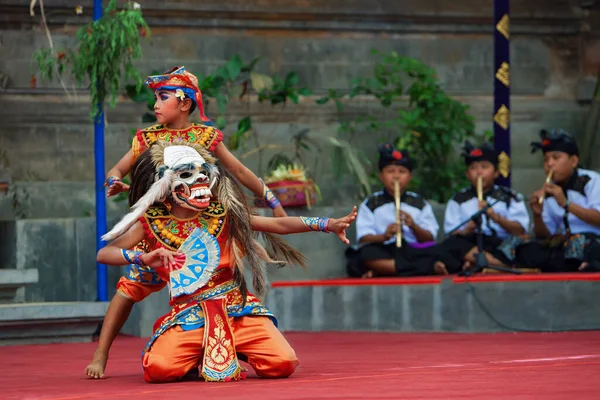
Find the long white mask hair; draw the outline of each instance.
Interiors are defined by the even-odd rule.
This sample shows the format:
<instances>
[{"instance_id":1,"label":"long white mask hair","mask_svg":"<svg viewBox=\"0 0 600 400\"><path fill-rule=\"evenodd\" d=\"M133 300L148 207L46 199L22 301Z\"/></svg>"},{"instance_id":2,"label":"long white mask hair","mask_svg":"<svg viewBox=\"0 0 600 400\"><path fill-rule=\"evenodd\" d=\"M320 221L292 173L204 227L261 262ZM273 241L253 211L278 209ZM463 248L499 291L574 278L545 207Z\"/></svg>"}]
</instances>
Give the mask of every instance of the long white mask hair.
<instances>
[{"instance_id":1,"label":"long white mask hair","mask_svg":"<svg viewBox=\"0 0 600 400\"><path fill-rule=\"evenodd\" d=\"M155 169L154 182L142 197L131 207L130 212L121 219L109 232L102 236L102 240L107 241L115 239L127 231L153 204L165 201L171 192L174 185L178 181L185 183L185 179L178 177L183 171L196 171L200 169L208 174L211 189L217 181L219 173L218 168L214 165L215 159L202 147L181 141L170 143L162 141L157 141L147 151L151 152L152 163ZM136 169L138 162L143 160L138 159L132 170Z\"/></svg>"}]
</instances>

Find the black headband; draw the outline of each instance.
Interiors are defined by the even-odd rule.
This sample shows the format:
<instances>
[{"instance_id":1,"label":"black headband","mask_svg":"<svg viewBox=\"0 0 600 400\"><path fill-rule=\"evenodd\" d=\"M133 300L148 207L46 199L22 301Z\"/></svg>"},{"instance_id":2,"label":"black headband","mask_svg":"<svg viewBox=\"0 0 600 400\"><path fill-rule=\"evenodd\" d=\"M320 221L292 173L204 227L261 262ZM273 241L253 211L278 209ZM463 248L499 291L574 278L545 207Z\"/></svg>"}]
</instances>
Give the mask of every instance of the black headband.
<instances>
[{"instance_id":1,"label":"black headband","mask_svg":"<svg viewBox=\"0 0 600 400\"><path fill-rule=\"evenodd\" d=\"M379 146L378 150L380 154L379 161L379 169L380 171L385 167L389 165L398 165L406 167L411 173L413 169L413 162L408 151L396 149L391 143L387 143Z\"/></svg>"},{"instance_id":2,"label":"black headband","mask_svg":"<svg viewBox=\"0 0 600 400\"><path fill-rule=\"evenodd\" d=\"M570 155L579 155L579 152L577 144L571 134L562 129L549 131L544 129L540 131L541 142L531 142L532 152L533 153L540 149L545 153L551 151L557 151L566 153Z\"/></svg>"},{"instance_id":3,"label":"black headband","mask_svg":"<svg viewBox=\"0 0 600 400\"><path fill-rule=\"evenodd\" d=\"M467 166L475 162L482 161L488 161L497 167L498 163L498 154L489 142L485 142L482 146L477 147L468 141L466 141L463 147L463 155L465 162Z\"/></svg>"}]
</instances>

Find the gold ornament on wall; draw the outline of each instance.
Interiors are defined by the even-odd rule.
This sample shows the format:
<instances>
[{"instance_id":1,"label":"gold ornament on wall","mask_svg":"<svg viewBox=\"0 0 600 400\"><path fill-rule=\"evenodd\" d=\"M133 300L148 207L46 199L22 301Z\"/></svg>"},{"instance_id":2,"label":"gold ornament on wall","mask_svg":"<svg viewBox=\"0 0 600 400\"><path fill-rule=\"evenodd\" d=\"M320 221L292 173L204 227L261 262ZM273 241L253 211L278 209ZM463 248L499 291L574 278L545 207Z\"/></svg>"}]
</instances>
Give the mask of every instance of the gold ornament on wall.
<instances>
[{"instance_id":1,"label":"gold ornament on wall","mask_svg":"<svg viewBox=\"0 0 600 400\"><path fill-rule=\"evenodd\" d=\"M496 28L508 41L510 34L509 36L510 26L509 18L508 14L505 14L497 24Z\"/></svg>"},{"instance_id":2,"label":"gold ornament on wall","mask_svg":"<svg viewBox=\"0 0 600 400\"><path fill-rule=\"evenodd\" d=\"M509 129L508 128L509 123L510 119L510 112L506 106L502 105L498 110L494 116L494 121L499 125L505 130Z\"/></svg>"},{"instance_id":3,"label":"gold ornament on wall","mask_svg":"<svg viewBox=\"0 0 600 400\"><path fill-rule=\"evenodd\" d=\"M505 62L503 62L497 71L495 75L495 77L507 87L509 87L510 83L510 79L509 64Z\"/></svg>"},{"instance_id":4,"label":"gold ornament on wall","mask_svg":"<svg viewBox=\"0 0 600 400\"><path fill-rule=\"evenodd\" d=\"M510 162L511 164L510 158L507 154L506 152L502 151L499 156L498 159L498 170L501 175L505 178L509 177L510 169Z\"/></svg>"}]
</instances>

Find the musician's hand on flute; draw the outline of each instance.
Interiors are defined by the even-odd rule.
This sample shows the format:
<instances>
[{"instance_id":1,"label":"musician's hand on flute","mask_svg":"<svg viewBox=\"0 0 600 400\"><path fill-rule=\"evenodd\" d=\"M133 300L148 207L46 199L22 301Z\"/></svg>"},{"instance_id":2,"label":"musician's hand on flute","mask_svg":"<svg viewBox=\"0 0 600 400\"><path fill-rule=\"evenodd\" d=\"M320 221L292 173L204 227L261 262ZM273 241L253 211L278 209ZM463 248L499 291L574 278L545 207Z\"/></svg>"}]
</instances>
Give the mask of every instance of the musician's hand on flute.
<instances>
[{"instance_id":1,"label":"musician's hand on flute","mask_svg":"<svg viewBox=\"0 0 600 400\"><path fill-rule=\"evenodd\" d=\"M478 209L481 210L488 204L486 200L482 200L478 201Z\"/></svg>"},{"instance_id":2,"label":"musician's hand on flute","mask_svg":"<svg viewBox=\"0 0 600 400\"><path fill-rule=\"evenodd\" d=\"M543 189L546 194L546 195L550 195L554 197L559 206L564 207L567 201L567 198L562 188L559 186L555 184L551 183L545 183Z\"/></svg>"},{"instance_id":3,"label":"musician's hand on flute","mask_svg":"<svg viewBox=\"0 0 600 400\"><path fill-rule=\"evenodd\" d=\"M494 220L496 214L495 210L491 207L486 210L486 214L490 219ZM488 204L486 200L481 200L483 201L479 201L479 210L482 210L483 208L488 206Z\"/></svg>"},{"instance_id":4,"label":"musician's hand on flute","mask_svg":"<svg viewBox=\"0 0 600 400\"><path fill-rule=\"evenodd\" d=\"M393 223L389 225L388 226L384 234L383 234L385 241L387 241L393 237L398 231L399 229L399 225L395 223Z\"/></svg>"},{"instance_id":5,"label":"musician's hand on flute","mask_svg":"<svg viewBox=\"0 0 600 400\"><path fill-rule=\"evenodd\" d=\"M545 182L545 184L549 184L552 183L552 177L554 172L555 171L551 170L549 171L548 171ZM546 195L545 189L541 195L538 199L538 203L541 204L544 202L544 199Z\"/></svg>"},{"instance_id":6,"label":"musician's hand on flute","mask_svg":"<svg viewBox=\"0 0 600 400\"><path fill-rule=\"evenodd\" d=\"M400 212L403 225L404 225L411 229L413 228L415 224L413 219L412 219L411 215L403 211Z\"/></svg>"},{"instance_id":7,"label":"musician's hand on flute","mask_svg":"<svg viewBox=\"0 0 600 400\"><path fill-rule=\"evenodd\" d=\"M542 212L543 208L543 202L540 202L540 200L545 194L545 192L544 188L541 189L533 193L530 199L530 207L533 214L537 216L540 216Z\"/></svg>"},{"instance_id":8,"label":"musician's hand on flute","mask_svg":"<svg viewBox=\"0 0 600 400\"><path fill-rule=\"evenodd\" d=\"M486 210L486 214L490 219L494 220L495 216L496 218L496 213L494 209L491 207ZM486 200L481 200L483 201L479 201L479 210L481 210L485 207L489 205L488 204Z\"/></svg>"}]
</instances>

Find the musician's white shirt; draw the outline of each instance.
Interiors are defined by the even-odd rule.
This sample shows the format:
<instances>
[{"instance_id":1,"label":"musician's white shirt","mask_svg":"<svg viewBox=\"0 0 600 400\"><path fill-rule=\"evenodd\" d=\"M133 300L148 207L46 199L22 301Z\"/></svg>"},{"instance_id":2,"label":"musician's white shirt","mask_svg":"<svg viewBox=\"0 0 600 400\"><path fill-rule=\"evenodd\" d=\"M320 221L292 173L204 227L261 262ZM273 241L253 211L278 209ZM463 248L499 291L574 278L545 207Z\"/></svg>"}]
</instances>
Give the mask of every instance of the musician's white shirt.
<instances>
[{"instance_id":1,"label":"musician's white shirt","mask_svg":"<svg viewBox=\"0 0 600 400\"><path fill-rule=\"evenodd\" d=\"M395 215L395 202L394 197L384 191L379 191L370 196L360 205L356 221L357 237L357 241L367 235L383 235L389 225L396 222ZM401 210L409 214L415 223L424 229L432 233L434 240L436 239L439 227L431 206L428 202L419 195L413 192L407 191L401 196ZM417 242L415 235L409 227L403 226L402 234L407 243L412 243ZM384 244L394 243L396 239L395 235Z\"/></svg>"},{"instance_id":2,"label":"musician's white shirt","mask_svg":"<svg viewBox=\"0 0 600 400\"><path fill-rule=\"evenodd\" d=\"M600 176L597 172L578 168L570 179L565 185L567 198L573 203L585 208L592 209L600 211ZM564 208L559 205L553 197L548 197L544 200L542 215L543 220L551 235L562 233L566 232L564 219L565 213ZM600 227L596 227L581 220L570 212L568 215L568 224L572 234L583 233L594 233L600 236Z\"/></svg>"},{"instance_id":3,"label":"musician's white shirt","mask_svg":"<svg viewBox=\"0 0 600 400\"><path fill-rule=\"evenodd\" d=\"M484 196L488 204L494 204L492 207L495 212L501 216L509 220L518 222L528 232L530 225L530 216L524 199L518 194L507 189L504 189L495 184ZM444 223L444 232L447 234L479 210L479 202L477 198L476 190L471 186L461 190L453 195L447 204L445 212ZM494 236L503 239L511 236L501 226L484 215L482 218L482 231L485 236Z\"/></svg>"}]
</instances>

